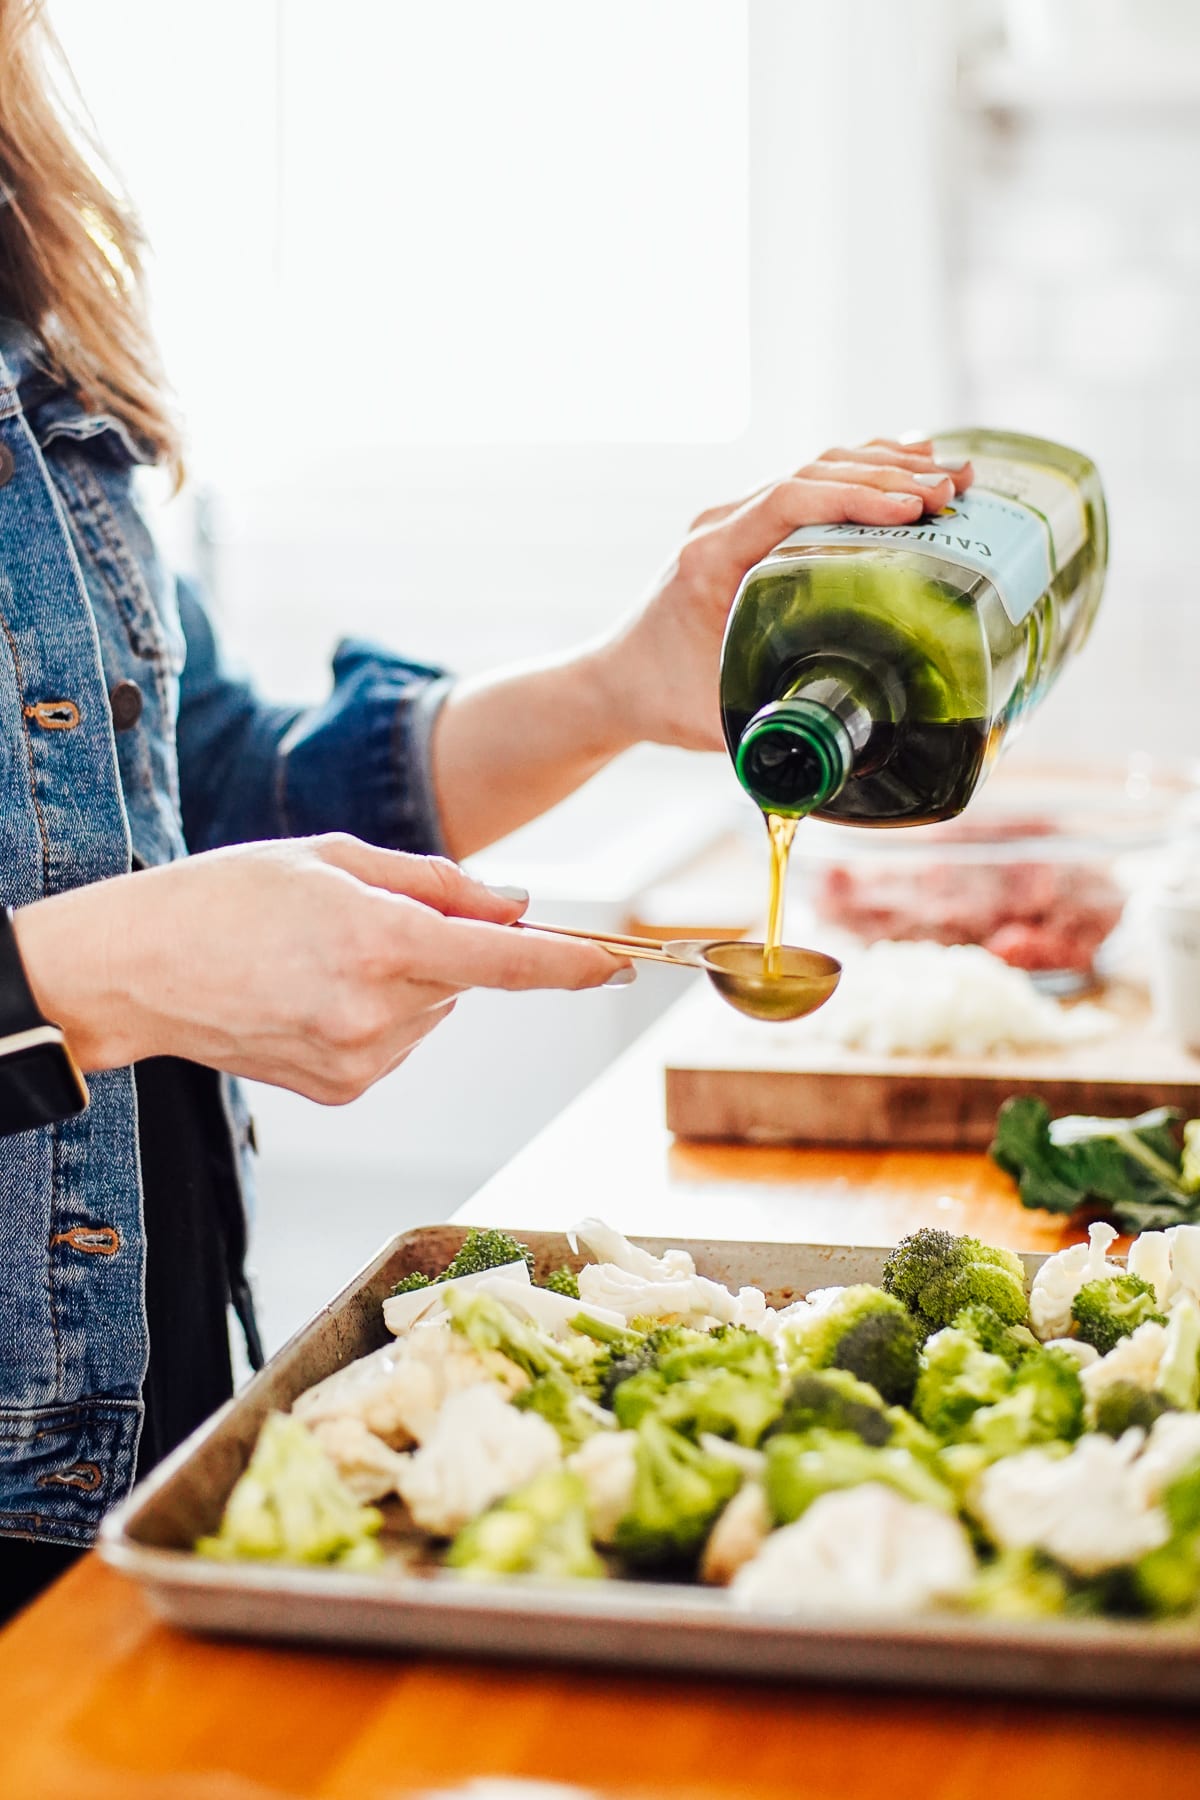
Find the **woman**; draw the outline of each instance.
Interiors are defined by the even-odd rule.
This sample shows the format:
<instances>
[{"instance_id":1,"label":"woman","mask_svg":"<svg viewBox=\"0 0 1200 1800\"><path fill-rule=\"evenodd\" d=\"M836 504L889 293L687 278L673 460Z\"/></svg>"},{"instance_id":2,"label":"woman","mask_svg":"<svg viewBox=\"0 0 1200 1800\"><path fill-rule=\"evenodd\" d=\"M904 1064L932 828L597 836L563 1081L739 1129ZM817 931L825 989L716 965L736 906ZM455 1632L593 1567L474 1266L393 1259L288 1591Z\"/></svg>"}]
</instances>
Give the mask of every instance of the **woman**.
<instances>
[{"instance_id":1,"label":"woman","mask_svg":"<svg viewBox=\"0 0 1200 1800\"><path fill-rule=\"evenodd\" d=\"M231 1076L254 1076L329 1103L347 1102L406 1058L468 986L581 988L628 976L605 950L511 930L525 896L490 890L460 871L456 860L539 814L636 740L717 747L716 670L724 616L744 570L797 526L824 521L904 522L942 504L970 473L937 467L928 444L834 451L745 499L704 513L646 599L610 635L563 658L461 683L360 642L337 651L332 697L315 709L269 705L226 669L198 593L168 572L138 513L132 482L139 463L179 464L179 443L143 314L136 227L56 112L45 68L50 37L37 0L0 0L0 625L0 899L14 914L0 925L0 1173L0 1577L12 1606L91 1540L104 1510L231 1391L225 1307L231 1298L258 1358L242 1263L245 1227L237 1165L248 1134ZM54 1093L52 1075L71 1085L65 1057L16 1081L12 1032L33 1019L60 1027L91 1088L83 1111Z\"/></svg>"}]
</instances>

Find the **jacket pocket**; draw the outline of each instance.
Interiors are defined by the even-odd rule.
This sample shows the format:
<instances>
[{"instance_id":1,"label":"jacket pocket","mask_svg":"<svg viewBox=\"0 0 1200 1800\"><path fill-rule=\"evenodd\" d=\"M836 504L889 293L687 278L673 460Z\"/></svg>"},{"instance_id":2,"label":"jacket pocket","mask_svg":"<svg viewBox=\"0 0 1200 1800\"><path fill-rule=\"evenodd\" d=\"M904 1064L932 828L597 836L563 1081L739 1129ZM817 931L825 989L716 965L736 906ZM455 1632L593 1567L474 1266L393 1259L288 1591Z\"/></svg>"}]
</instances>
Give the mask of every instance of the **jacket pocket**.
<instances>
[{"instance_id":1,"label":"jacket pocket","mask_svg":"<svg viewBox=\"0 0 1200 1800\"><path fill-rule=\"evenodd\" d=\"M104 1514L132 1485L141 1415L140 1402L97 1399L71 1406L22 1411L0 1411L0 1535L24 1536L81 1547L92 1543Z\"/></svg>"}]
</instances>

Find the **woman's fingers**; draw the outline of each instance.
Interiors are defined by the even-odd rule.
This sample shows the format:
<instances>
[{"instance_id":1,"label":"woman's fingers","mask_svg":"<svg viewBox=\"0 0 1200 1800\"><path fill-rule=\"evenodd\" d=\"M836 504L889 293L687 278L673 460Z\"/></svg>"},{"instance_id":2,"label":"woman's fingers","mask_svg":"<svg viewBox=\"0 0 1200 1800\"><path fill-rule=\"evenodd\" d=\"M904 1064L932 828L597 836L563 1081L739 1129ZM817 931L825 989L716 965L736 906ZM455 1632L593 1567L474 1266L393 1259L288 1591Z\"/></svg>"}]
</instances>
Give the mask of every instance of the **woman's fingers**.
<instances>
[{"instance_id":1,"label":"woman's fingers","mask_svg":"<svg viewBox=\"0 0 1200 1800\"><path fill-rule=\"evenodd\" d=\"M857 447L837 447L824 452L817 462L855 463L889 467L914 473L935 472L948 475L956 491L960 492L970 485L972 473L969 461L950 457L942 461L934 457L932 443L904 445L894 441L877 439Z\"/></svg>"},{"instance_id":2,"label":"woman's fingers","mask_svg":"<svg viewBox=\"0 0 1200 1800\"><path fill-rule=\"evenodd\" d=\"M384 849L341 833L313 840L315 852L322 861L334 865L368 885L415 900L445 916L483 919L507 925L520 916L528 904L528 895L522 890L495 890L467 874L460 866L445 858L413 855Z\"/></svg>"},{"instance_id":3,"label":"woman's fingers","mask_svg":"<svg viewBox=\"0 0 1200 1800\"><path fill-rule=\"evenodd\" d=\"M407 954L414 959L413 979L460 988L478 987L517 990L549 988L576 990L602 985L629 960L592 944L473 919L441 919L428 911L406 928Z\"/></svg>"},{"instance_id":4,"label":"woman's fingers","mask_svg":"<svg viewBox=\"0 0 1200 1800\"><path fill-rule=\"evenodd\" d=\"M907 524L920 517L929 503L916 492L887 491L866 484L794 478L775 484L712 531L708 540L697 540L697 551L703 545L713 558L711 577L727 602L745 570L781 543L793 531L805 526L852 521L867 524Z\"/></svg>"},{"instance_id":5,"label":"woman's fingers","mask_svg":"<svg viewBox=\"0 0 1200 1800\"><path fill-rule=\"evenodd\" d=\"M957 459L937 459L932 440L911 438L907 440L876 437L859 446L830 448L812 463L803 465L792 471L792 479L832 479L827 474L817 472L826 464L848 470L848 466L889 469L898 474L936 474L948 482L947 492L962 492L973 480L969 461ZM719 524L758 500L779 484L771 481L738 500L710 507L696 516L691 527L693 531ZM835 479L876 483L875 478L847 472Z\"/></svg>"},{"instance_id":6,"label":"woman's fingers","mask_svg":"<svg viewBox=\"0 0 1200 1800\"><path fill-rule=\"evenodd\" d=\"M905 468L859 460L819 460L800 470L798 479L870 486L884 491L910 493L920 498L928 510L938 510L953 497L955 490L953 478L949 473L935 468L923 468L910 471Z\"/></svg>"}]
</instances>

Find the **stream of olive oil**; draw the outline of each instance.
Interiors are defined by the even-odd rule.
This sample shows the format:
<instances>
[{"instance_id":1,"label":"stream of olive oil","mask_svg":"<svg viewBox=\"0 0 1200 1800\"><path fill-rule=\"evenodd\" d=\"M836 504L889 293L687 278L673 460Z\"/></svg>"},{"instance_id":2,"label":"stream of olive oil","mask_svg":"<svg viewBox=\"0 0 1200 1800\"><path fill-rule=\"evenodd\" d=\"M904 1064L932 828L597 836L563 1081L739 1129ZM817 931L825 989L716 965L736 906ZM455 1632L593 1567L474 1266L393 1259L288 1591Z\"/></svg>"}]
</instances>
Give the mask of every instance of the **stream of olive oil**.
<instances>
[{"instance_id":1,"label":"stream of olive oil","mask_svg":"<svg viewBox=\"0 0 1200 1800\"><path fill-rule=\"evenodd\" d=\"M783 939L786 876L791 848L799 818L792 816L785 816L769 813L766 817L770 848L769 895L768 919L763 951L763 971L768 978L779 974L779 952Z\"/></svg>"}]
</instances>

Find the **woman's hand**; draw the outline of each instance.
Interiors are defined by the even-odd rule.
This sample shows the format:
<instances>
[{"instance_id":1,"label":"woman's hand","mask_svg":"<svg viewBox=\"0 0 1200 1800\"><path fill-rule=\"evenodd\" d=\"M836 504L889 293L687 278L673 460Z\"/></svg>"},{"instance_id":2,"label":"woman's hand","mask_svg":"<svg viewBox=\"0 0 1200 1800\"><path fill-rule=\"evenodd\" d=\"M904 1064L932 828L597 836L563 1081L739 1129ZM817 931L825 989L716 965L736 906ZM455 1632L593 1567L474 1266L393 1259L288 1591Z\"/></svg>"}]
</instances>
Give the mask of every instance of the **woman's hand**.
<instances>
[{"instance_id":1,"label":"woman's hand","mask_svg":"<svg viewBox=\"0 0 1200 1800\"><path fill-rule=\"evenodd\" d=\"M931 441L900 444L879 438L855 449L836 449L740 501L707 510L695 520L683 545L641 606L612 635L582 651L458 683L440 713L432 746L434 785L445 840L454 856L464 857L548 809L631 745L647 739L706 751L722 747L718 705L719 656L725 623L739 584L750 567L800 526L834 522L904 524L940 508L972 481L969 464L943 468L935 460Z\"/></svg>"},{"instance_id":2,"label":"woman's hand","mask_svg":"<svg viewBox=\"0 0 1200 1800\"><path fill-rule=\"evenodd\" d=\"M681 548L638 611L599 652L601 679L615 720L622 720L630 741L650 740L710 751L722 747L718 708L719 654L727 617L741 580L754 564L800 527L844 521L867 524L903 524L940 509L972 482L969 463L938 464L930 440L904 444L880 437L854 449L836 448L744 499L704 511L695 519Z\"/></svg>"},{"instance_id":3,"label":"woman's hand","mask_svg":"<svg viewBox=\"0 0 1200 1800\"><path fill-rule=\"evenodd\" d=\"M336 1104L351 1100L405 1059L469 987L575 989L601 985L626 964L605 949L510 928L526 904L474 881L451 862L384 851L344 835L235 847L72 891L16 911L18 945L44 1014L62 1026L84 1070L119 1066L156 1054L174 1054Z\"/></svg>"}]
</instances>

